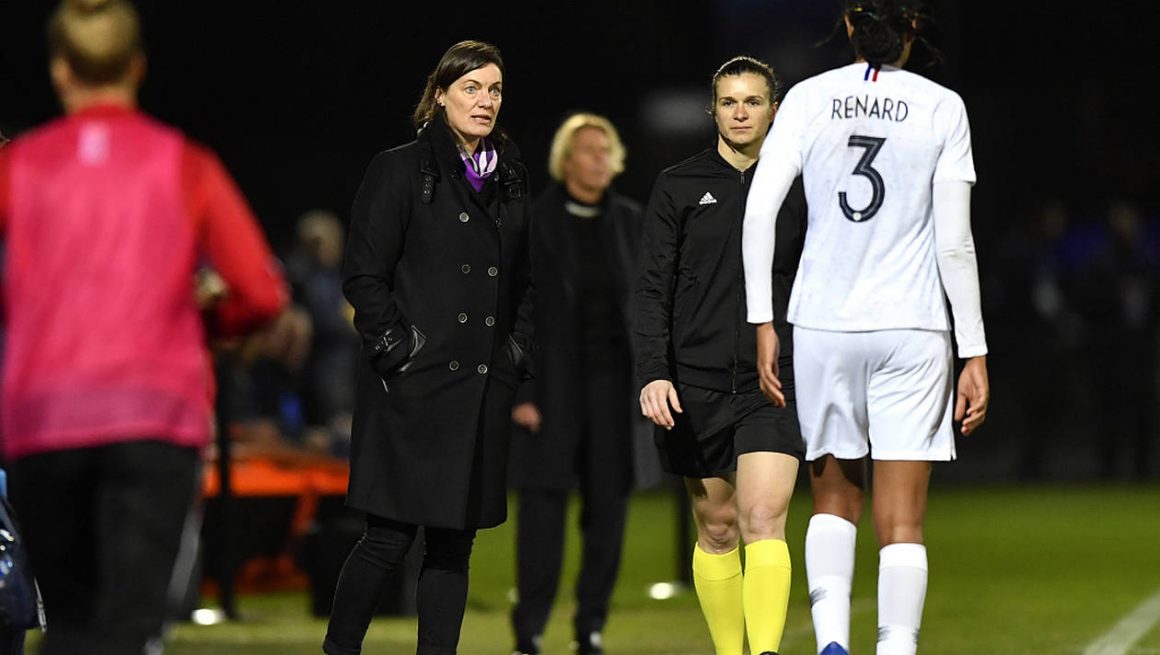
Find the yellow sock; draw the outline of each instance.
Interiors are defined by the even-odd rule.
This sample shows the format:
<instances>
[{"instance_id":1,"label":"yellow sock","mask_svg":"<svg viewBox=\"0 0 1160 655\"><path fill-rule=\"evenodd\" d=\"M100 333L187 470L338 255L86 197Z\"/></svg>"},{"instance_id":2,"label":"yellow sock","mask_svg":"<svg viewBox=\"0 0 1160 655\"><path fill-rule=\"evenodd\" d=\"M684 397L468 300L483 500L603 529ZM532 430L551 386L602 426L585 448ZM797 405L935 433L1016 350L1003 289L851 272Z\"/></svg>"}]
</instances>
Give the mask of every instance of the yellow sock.
<instances>
[{"instance_id":1,"label":"yellow sock","mask_svg":"<svg viewBox=\"0 0 1160 655\"><path fill-rule=\"evenodd\" d=\"M784 540L769 539L747 544L745 548L745 565L743 589L744 616L751 655L757 655L767 652L777 652L783 635L786 618L791 580L791 563L787 544Z\"/></svg>"},{"instance_id":2,"label":"yellow sock","mask_svg":"<svg viewBox=\"0 0 1160 655\"><path fill-rule=\"evenodd\" d=\"M695 545L692 568L695 590L709 629L716 655L743 655L745 632L744 614L742 598L743 580L740 552L738 548L721 555L707 553Z\"/></svg>"}]
</instances>

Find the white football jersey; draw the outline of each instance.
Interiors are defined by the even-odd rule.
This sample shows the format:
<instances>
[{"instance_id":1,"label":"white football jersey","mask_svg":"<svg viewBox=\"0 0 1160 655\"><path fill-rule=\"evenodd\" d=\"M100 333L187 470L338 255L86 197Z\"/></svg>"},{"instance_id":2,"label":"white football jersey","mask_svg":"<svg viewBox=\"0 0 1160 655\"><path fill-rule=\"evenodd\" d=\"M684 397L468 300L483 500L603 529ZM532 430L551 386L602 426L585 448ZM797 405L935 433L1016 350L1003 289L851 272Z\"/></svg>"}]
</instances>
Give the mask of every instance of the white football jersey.
<instances>
[{"instance_id":1,"label":"white football jersey","mask_svg":"<svg viewBox=\"0 0 1160 655\"><path fill-rule=\"evenodd\" d=\"M948 330L950 325L937 265L932 206L932 184L944 181L975 183L969 125L964 105L958 94L921 76L891 66L876 70L862 62L821 73L794 86L781 104L770 136L763 145L761 161L776 158L793 166L802 176L809 209L809 221L803 252L788 311L789 322L806 328L841 331L904 329Z\"/></svg>"}]
</instances>

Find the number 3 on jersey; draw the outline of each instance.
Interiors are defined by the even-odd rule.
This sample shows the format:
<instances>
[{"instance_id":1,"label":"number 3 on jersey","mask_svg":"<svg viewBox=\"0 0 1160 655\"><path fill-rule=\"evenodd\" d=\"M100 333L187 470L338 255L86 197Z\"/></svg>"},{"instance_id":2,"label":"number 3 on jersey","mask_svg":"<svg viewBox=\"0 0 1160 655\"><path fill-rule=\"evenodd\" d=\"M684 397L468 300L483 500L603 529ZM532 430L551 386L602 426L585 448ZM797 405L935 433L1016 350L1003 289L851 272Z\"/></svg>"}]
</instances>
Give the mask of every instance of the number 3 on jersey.
<instances>
[{"instance_id":1,"label":"number 3 on jersey","mask_svg":"<svg viewBox=\"0 0 1160 655\"><path fill-rule=\"evenodd\" d=\"M885 143L885 138L851 135L848 142L848 147L860 147L866 149L852 174L866 177L872 185L872 196L868 205L863 210L854 210L848 204L846 191L838 192L840 206L846 218L853 222L864 222L870 220L878 211L881 207L885 196L885 184L880 174L872 165L873 161Z\"/></svg>"}]
</instances>

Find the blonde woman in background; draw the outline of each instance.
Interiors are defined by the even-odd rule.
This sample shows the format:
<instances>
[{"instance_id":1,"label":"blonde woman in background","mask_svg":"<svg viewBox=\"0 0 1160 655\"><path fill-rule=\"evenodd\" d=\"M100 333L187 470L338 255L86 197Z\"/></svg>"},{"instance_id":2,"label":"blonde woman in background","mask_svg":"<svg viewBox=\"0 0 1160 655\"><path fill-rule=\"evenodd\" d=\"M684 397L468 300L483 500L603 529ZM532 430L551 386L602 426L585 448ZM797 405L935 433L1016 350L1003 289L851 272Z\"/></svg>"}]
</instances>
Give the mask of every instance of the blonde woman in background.
<instances>
[{"instance_id":1,"label":"blonde woman in background","mask_svg":"<svg viewBox=\"0 0 1160 655\"><path fill-rule=\"evenodd\" d=\"M512 614L517 653L539 654L541 636L557 591L562 563L566 513L570 491L578 484L584 502L579 522L583 535L582 565L576 585L577 606L573 627L577 652L589 655L602 652L601 637L619 567L628 498L633 482L633 377L629 325L629 289L638 238L640 206L611 189L612 179L624 169L625 150L613 125L601 116L585 113L570 116L557 130L550 153L549 170L556 182L534 204L533 259L539 295L535 320L541 365L537 379L525 384L513 412L520 460L512 478L519 489L518 542L518 604Z\"/></svg>"}]
</instances>

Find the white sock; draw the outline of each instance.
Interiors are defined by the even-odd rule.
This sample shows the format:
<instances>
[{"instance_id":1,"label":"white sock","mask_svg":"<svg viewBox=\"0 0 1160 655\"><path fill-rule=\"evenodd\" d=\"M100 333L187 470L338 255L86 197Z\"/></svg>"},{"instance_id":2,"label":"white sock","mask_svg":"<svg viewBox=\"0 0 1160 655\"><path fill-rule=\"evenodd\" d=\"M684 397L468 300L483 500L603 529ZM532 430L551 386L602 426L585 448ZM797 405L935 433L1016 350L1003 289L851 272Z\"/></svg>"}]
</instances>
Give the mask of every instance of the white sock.
<instances>
[{"instance_id":1,"label":"white sock","mask_svg":"<svg viewBox=\"0 0 1160 655\"><path fill-rule=\"evenodd\" d=\"M917 643L927 584L928 565L925 545L912 543L897 543L883 547L880 551L880 563L878 585L878 632L877 655L915 655L917 648Z\"/></svg>"},{"instance_id":2,"label":"white sock","mask_svg":"<svg viewBox=\"0 0 1160 655\"><path fill-rule=\"evenodd\" d=\"M856 525L842 518L831 514L816 514L810 520L805 541L805 559L812 614L818 653L831 642L836 642L845 650L849 651L850 598L855 556Z\"/></svg>"}]
</instances>

